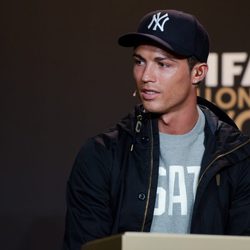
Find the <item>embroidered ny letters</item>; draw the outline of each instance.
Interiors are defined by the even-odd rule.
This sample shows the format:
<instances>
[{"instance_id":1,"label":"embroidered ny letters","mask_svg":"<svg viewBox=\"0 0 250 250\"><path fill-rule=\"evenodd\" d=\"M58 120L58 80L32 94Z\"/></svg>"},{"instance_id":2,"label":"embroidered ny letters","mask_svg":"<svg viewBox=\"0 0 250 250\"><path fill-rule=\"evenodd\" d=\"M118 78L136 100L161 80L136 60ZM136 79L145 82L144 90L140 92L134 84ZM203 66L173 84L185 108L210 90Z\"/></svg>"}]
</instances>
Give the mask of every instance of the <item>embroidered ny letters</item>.
<instances>
[{"instance_id":1,"label":"embroidered ny letters","mask_svg":"<svg viewBox=\"0 0 250 250\"><path fill-rule=\"evenodd\" d=\"M150 29L154 23L154 25L152 29L155 30L158 28L163 32L164 30L164 26L166 22L167 21L169 20L168 13L164 14L166 15L161 16L160 17L161 13L161 12L156 13L158 14L153 15L153 17L150 24L148 25L148 29Z\"/></svg>"}]
</instances>

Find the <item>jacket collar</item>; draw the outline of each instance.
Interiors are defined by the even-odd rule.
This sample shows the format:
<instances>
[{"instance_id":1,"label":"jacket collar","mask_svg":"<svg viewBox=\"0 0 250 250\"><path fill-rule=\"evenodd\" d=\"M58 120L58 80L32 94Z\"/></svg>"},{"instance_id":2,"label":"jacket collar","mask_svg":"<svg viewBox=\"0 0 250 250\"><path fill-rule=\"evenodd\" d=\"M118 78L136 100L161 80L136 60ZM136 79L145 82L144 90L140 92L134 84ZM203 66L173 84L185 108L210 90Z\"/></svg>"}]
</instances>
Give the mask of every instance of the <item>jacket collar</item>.
<instances>
[{"instance_id":1,"label":"jacket collar","mask_svg":"<svg viewBox=\"0 0 250 250\"><path fill-rule=\"evenodd\" d=\"M232 127L238 131L240 131L239 130L233 120L222 110L214 104L211 102L203 98L198 96L197 98L197 102L202 111L204 112L206 119L207 124L213 135L216 131L217 131L219 127L226 123L227 124ZM137 130L138 132L138 123L139 121L143 123L144 125L145 121L153 119L156 123L157 122L158 114L154 114L152 113L146 112L142 104L138 104L137 106L136 104L134 111L126 117L119 122L118 126L125 130L130 134L133 135Z\"/></svg>"}]
</instances>

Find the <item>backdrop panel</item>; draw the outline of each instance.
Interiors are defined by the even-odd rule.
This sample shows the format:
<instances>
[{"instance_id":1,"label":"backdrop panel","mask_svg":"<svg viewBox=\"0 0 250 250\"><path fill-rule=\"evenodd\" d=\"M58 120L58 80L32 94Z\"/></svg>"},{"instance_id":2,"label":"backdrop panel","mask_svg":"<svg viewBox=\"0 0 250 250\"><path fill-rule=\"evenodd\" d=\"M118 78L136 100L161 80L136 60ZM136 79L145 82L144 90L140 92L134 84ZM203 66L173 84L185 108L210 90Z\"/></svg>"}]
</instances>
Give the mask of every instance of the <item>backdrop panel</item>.
<instances>
[{"instance_id":1,"label":"backdrop panel","mask_svg":"<svg viewBox=\"0 0 250 250\"><path fill-rule=\"evenodd\" d=\"M132 51L117 46L117 37L125 32L133 31L141 16L152 9L174 8L190 12L196 15L209 31L211 38L211 53L209 58L210 72L206 81L200 89L200 94L215 102L229 113L235 120L240 128L250 134L249 94L250 76L249 56L250 50L250 35L248 28L250 22L248 1L213 0L137 1L132 0L122 1L113 0L101 1L92 1L26 0L22 1L8 0L0 3L1 33L0 79L1 85L1 120L0 195L1 199L0 214L0 235L1 249L22 250L60 249L63 234L65 207L65 189L68 176L77 151L87 138L109 127L130 111L137 100L131 96L135 88L132 76Z\"/></svg>"}]
</instances>

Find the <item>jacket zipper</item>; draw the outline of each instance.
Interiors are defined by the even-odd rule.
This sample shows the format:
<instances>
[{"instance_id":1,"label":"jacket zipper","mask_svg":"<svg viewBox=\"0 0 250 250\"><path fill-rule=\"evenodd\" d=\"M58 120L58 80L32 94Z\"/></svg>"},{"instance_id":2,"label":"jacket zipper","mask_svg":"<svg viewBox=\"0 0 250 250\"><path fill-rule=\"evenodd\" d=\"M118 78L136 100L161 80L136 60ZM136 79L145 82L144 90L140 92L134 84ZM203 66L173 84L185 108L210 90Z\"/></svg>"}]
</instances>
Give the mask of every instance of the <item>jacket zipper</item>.
<instances>
[{"instance_id":1,"label":"jacket zipper","mask_svg":"<svg viewBox=\"0 0 250 250\"><path fill-rule=\"evenodd\" d=\"M250 142L250 139L245 142L241 144L229 151L225 153L219 155L212 160L205 169L203 173L199 179L198 182L197 187L198 187L201 181L205 174L214 162L223 157L229 154L230 154L240 148L244 146ZM219 187L220 184L220 176L218 173L216 176L216 182Z\"/></svg>"},{"instance_id":2,"label":"jacket zipper","mask_svg":"<svg viewBox=\"0 0 250 250\"><path fill-rule=\"evenodd\" d=\"M147 194L147 197L145 209L143 221L141 231L143 232L145 227L146 219L148 211L150 197L151 191L152 180L153 164L153 142L154 144L153 134L152 121L150 118L150 129L151 139L150 156L150 171L149 182Z\"/></svg>"}]
</instances>

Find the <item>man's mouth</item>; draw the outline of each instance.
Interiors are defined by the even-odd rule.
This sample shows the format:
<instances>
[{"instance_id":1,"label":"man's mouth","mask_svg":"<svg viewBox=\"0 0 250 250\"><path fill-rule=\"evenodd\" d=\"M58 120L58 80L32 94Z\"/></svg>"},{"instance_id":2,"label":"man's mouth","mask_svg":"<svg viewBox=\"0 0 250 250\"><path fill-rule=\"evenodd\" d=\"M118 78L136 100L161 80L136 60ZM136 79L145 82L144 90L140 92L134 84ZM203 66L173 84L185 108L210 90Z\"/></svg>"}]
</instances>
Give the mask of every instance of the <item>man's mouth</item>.
<instances>
[{"instance_id":1,"label":"man's mouth","mask_svg":"<svg viewBox=\"0 0 250 250\"><path fill-rule=\"evenodd\" d=\"M161 92L151 89L142 89L141 91L141 95L144 100L152 100L156 98L159 94Z\"/></svg>"}]
</instances>

